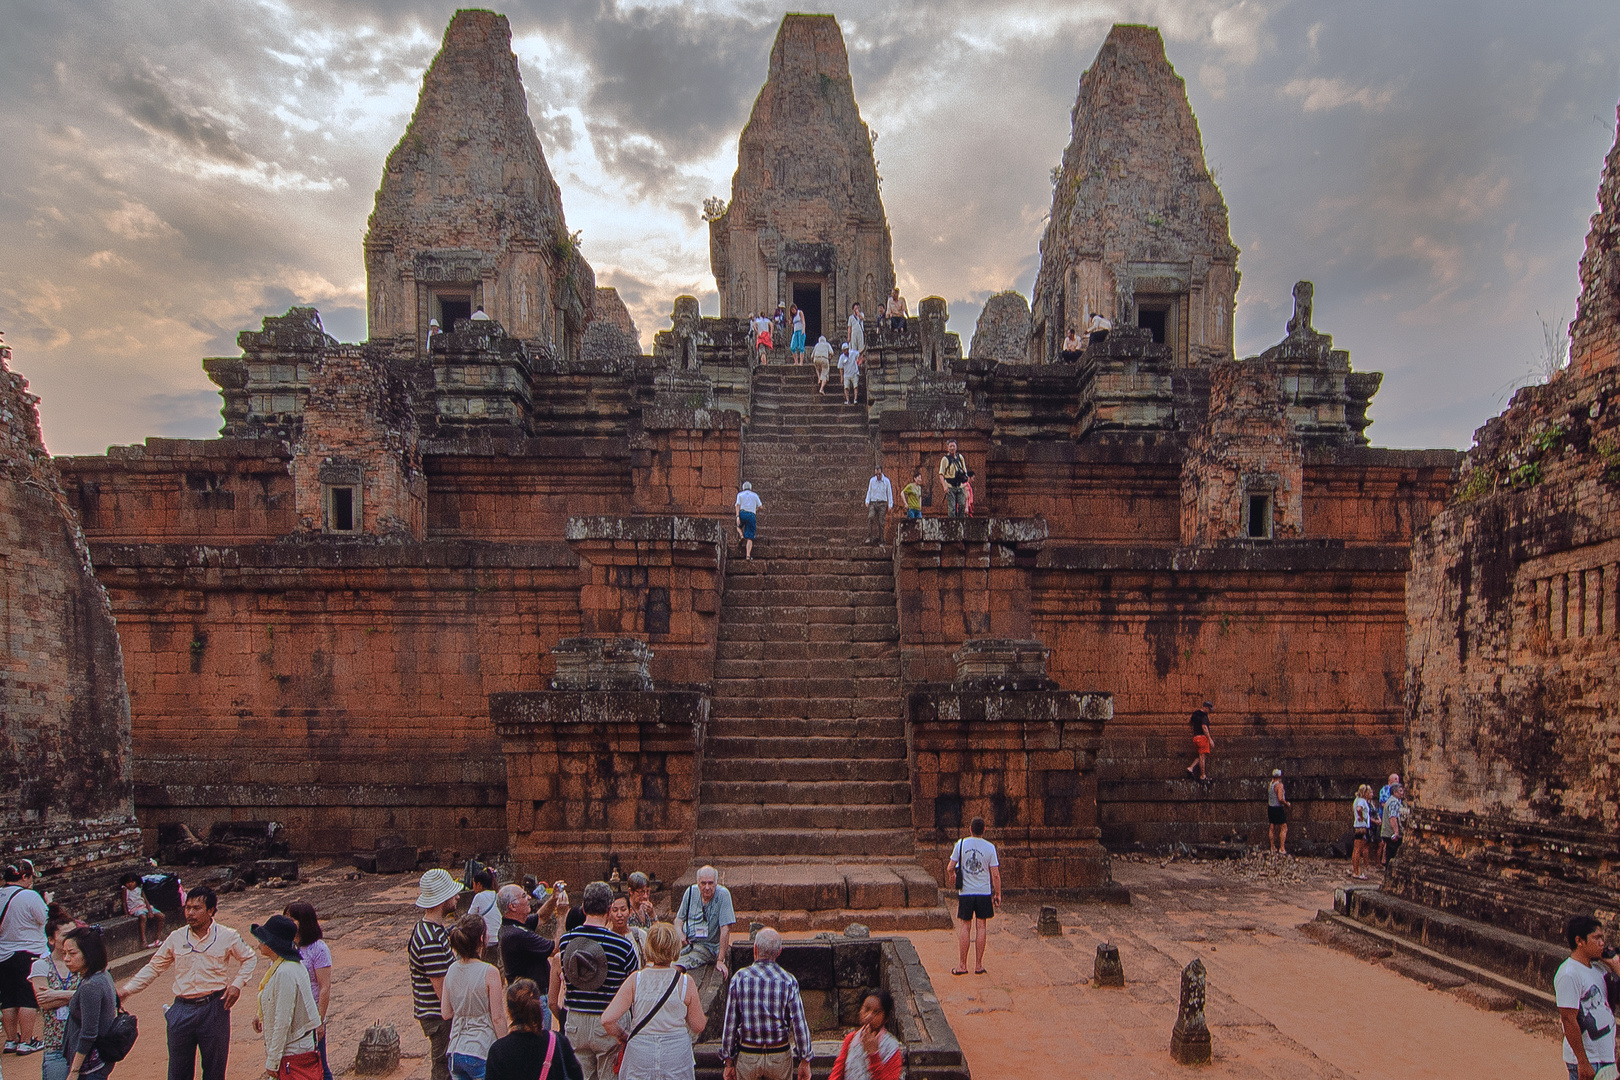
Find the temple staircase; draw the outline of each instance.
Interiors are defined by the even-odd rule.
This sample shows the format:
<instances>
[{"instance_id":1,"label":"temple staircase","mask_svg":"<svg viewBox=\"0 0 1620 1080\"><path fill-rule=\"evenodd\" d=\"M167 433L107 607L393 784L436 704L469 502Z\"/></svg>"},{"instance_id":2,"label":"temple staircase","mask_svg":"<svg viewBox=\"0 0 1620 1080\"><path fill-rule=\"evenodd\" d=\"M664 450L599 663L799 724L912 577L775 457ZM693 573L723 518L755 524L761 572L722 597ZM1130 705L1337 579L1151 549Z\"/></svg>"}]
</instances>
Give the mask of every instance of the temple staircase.
<instances>
[{"instance_id":1,"label":"temple staircase","mask_svg":"<svg viewBox=\"0 0 1620 1080\"><path fill-rule=\"evenodd\" d=\"M743 437L742 474L762 500L753 561L744 560L740 544L728 558L710 724L706 741L693 865L714 864L732 894L740 922L761 921L784 930L841 929L853 921L881 930L950 926L936 879L916 864L899 665L897 612L890 546L868 545L864 495L875 453L864 405L844 406L834 370L826 397L816 395L814 368L773 363L755 370L752 415Z\"/></svg>"}]
</instances>

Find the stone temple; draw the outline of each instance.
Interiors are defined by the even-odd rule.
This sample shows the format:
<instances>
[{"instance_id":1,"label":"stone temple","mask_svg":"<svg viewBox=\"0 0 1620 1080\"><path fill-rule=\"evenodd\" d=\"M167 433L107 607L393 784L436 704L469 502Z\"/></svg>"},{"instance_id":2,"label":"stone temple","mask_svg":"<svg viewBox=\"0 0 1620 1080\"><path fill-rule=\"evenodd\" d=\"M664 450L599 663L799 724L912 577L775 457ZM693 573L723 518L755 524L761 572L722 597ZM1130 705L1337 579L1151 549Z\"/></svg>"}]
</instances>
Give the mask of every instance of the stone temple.
<instances>
[{"instance_id":1,"label":"stone temple","mask_svg":"<svg viewBox=\"0 0 1620 1080\"><path fill-rule=\"evenodd\" d=\"M777 912L784 926L939 925L944 855L972 817L985 817L1000 848L1006 888L1114 900L1110 850L1227 849L1262 837L1265 781L1277 766L1290 778L1296 840L1307 851L1337 843L1357 784L1400 768L1409 748L1403 711L1414 538L1448 502L1460 454L1371 447L1367 406L1379 383L1313 324L1311 284L1298 285L1294 317L1261 356L1233 357L1237 256L1183 88L1151 27L1116 26L1082 79L1031 305L1005 300L965 359L939 297L920 297L902 330L869 325L860 405L814 401L809 369L755 364L745 314L794 301L840 342L850 302L875 309L894 281L889 231L837 21L823 15L784 18L740 150L730 200L708 212L719 316L683 295L644 356L617 296L595 286L530 123L505 18L467 10L452 18L407 132L386 162L366 243L370 338L336 342L311 308L295 308L239 335L240 355L203 361L224 399L219 438L159 439L54 463L118 622L132 726L133 801L148 846L163 828L229 819L282 821L295 847L315 853L366 850L388 835L445 857L504 854L575 881L640 867L676 881L706 861L721 865L745 918ZM874 459L896 478L935 468L946 438L958 440L975 474L973 516L945 519L939 495L884 548L866 545L862 493ZM1209 784L1187 779L1190 711L1212 699L1220 753ZM766 504L757 558L743 561L729 537L733 496L747 479ZM1093 310L1114 319L1115 332L1066 363L1055 346Z\"/></svg>"}]
</instances>

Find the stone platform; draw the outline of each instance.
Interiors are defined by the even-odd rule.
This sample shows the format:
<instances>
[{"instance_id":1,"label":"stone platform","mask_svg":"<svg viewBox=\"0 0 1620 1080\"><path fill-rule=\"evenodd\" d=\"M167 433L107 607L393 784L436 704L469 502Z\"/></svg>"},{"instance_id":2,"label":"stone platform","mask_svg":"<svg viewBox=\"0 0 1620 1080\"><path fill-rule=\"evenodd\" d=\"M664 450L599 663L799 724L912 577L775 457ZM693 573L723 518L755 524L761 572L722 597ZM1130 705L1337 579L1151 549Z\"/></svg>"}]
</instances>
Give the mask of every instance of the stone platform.
<instances>
[{"instance_id":1,"label":"stone platform","mask_svg":"<svg viewBox=\"0 0 1620 1080\"><path fill-rule=\"evenodd\" d=\"M884 931L948 928L952 925L949 911L942 903L938 881L914 863L885 864L827 860L756 865L717 865L721 882L730 890L740 925L757 922L785 932L842 931L853 922ZM695 871L688 871L676 884L671 896L676 897L695 880Z\"/></svg>"}]
</instances>

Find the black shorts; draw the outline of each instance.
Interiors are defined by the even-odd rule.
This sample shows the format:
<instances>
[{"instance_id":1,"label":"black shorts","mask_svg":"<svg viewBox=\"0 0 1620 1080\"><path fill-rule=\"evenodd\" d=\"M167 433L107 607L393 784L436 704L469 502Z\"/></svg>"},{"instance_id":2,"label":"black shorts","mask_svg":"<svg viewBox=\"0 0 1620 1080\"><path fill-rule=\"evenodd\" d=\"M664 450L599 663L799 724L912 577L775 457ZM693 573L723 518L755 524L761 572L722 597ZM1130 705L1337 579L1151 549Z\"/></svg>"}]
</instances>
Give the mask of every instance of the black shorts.
<instances>
[{"instance_id":1,"label":"black shorts","mask_svg":"<svg viewBox=\"0 0 1620 1080\"><path fill-rule=\"evenodd\" d=\"M1386 848L1386 859L1394 859L1397 855L1403 842L1403 838L1389 837L1384 837L1383 842Z\"/></svg>"},{"instance_id":2,"label":"black shorts","mask_svg":"<svg viewBox=\"0 0 1620 1080\"><path fill-rule=\"evenodd\" d=\"M975 916L982 920L987 920L993 917L995 912L992 896L988 895L960 895L958 901L958 918L964 921L968 921Z\"/></svg>"},{"instance_id":3,"label":"black shorts","mask_svg":"<svg viewBox=\"0 0 1620 1080\"><path fill-rule=\"evenodd\" d=\"M1368 841L1370 830L1366 828L1356 828L1354 831L1354 840Z\"/></svg>"},{"instance_id":4,"label":"black shorts","mask_svg":"<svg viewBox=\"0 0 1620 1080\"><path fill-rule=\"evenodd\" d=\"M1285 825L1287 822L1287 808L1280 806L1268 806L1268 820L1271 825Z\"/></svg>"},{"instance_id":5,"label":"black shorts","mask_svg":"<svg viewBox=\"0 0 1620 1080\"><path fill-rule=\"evenodd\" d=\"M19 1008L37 1009L37 1002L29 974L35 955L24 952L17 952L4 961L0 961L0 1008L10 1009Z\"/></svg>"}]
</instances>

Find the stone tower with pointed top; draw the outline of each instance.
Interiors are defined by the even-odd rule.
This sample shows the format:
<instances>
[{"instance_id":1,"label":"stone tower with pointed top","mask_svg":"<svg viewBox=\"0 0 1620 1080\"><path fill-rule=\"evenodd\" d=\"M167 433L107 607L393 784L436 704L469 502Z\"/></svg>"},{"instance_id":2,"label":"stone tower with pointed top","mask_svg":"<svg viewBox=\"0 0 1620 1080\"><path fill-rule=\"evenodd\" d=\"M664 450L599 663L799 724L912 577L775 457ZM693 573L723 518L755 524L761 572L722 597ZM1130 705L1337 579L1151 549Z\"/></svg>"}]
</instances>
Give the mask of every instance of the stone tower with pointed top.
<instances>
[{"instance_id":1,"label":"stone tower with pointed top","mask_svg":"<svg viewBox=\"0 0 1620 1080\"><path fill-rule=\"evenodd\" d=\"M560 355L575 356L594 298L594 275L568 233L559 192L527 113L526 99L506 17L486 10L457 11L445 33L443 46L424 77L417 107L406 133L388 157L365 242L370 337L425 354L429 322L436 319L446 333L480 306L513 337L550 346Z\"/></svg>"},{"instance_id":2,"label":"stone tower with pointed top","mask_svg":"<svg viewBox=\"0 0 1620 1080\"><path fill-rule=\"evenodd\" d=\"M740 138L739 159L728 207L710 221L711 258L724 318L795 303L806 310L810 341L823 332L834 342L842 339L850 305L858 300L870 320L894 284L891 237L880 195L871 135L856 106L844 38L834 16L792 14L784 18L771 53L768 76Z\"/></svg>"},{"instance_id":3,"label":"stone tower with pointed top","mask_svg":"<svg viewBox=\"0 0 1620 1080\"><path fill-rule=\"evenodd\" d=\"M1233 313L1239 278L1225 203L1205 163L1200 133L1181 79L1169 63L1157 28L1116 24L1081 81L1073 113L1072 136L1058 173L1032 304L1031 360L1055 360L1067 327L1080 328L1094 311L1118 323L1150 327L1155 340L1169 346L1176 366L1198 366L1233 355Z\"/></svg>"}]
</instances>

